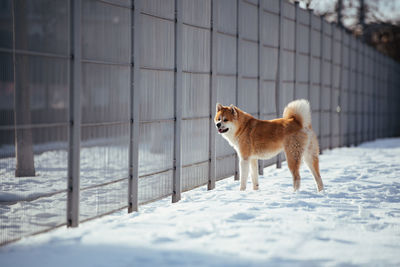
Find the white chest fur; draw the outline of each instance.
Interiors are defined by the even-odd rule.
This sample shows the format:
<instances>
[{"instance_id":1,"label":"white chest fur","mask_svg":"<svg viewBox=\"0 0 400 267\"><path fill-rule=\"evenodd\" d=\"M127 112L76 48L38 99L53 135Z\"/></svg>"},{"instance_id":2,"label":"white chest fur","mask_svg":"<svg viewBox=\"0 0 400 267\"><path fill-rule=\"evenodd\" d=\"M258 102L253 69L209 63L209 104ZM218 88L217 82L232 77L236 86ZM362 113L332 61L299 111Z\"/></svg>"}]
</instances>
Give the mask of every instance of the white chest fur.
<instances>
[{"instance_id":1,"label":"white chest fur","mask_svg":"<svg viewBox=\"0 0 400 267\"><path fill-rule=\"evenodd\" d=\"M237 151L238 147L238 143L234 135L233 131L228 131L227 133L223 134L222 133L222 137L226 139L231 146Z\"/></svg>"}]
</instances>

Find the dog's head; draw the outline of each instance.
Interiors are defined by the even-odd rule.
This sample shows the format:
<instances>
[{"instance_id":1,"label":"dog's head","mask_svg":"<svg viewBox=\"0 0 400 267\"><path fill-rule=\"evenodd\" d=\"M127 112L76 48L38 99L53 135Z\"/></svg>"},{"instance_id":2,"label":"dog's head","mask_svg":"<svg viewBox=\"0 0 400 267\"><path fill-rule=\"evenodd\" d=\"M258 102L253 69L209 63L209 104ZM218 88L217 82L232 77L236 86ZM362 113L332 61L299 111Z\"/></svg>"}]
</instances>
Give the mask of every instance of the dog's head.
<instances>
[{"instance_id":1,"label":"dog's head","mask_svg":"<svg viewBox=\"0 0 400 267\"><path fill-rule=\"evenodd\" d=\"M217 102L216 107L216 115L214 119L215 124L220 134L224 134L228 132L229 131L233 132L236 127L237 118L238 114L238 109L234 106L232 105L228 107L229 106L224 106Z\"/></svg>"}]
</instances>

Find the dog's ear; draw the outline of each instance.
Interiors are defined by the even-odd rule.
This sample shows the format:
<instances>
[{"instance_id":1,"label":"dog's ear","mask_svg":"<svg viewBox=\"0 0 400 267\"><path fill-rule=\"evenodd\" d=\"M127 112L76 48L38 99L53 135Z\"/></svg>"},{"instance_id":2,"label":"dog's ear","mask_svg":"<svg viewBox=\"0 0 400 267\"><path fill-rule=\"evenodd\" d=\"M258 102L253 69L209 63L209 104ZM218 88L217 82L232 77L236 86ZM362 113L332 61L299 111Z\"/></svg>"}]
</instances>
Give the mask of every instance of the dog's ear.
<instances>
[{"instance_id":1,"label":"dog's ear","mask_svg":"<svg viewBox=\"0 0 400 267\"><path fill-rule=\"evenodd\" d=\"M238 111L237 112L237 107L232 104L230 105L231 111L234 117L237 117Z\"/></svg>"},{"instance_id":2,"label":"dog's ear","mask_svg":"<svg viewBox=\"0 0 400 267\"><path fill-rule=\"evenodd\" d=\"M223 105L219 103L217 103L216 106L216 113L220 111L223 107Z\"/></svg>"}]
</instances>

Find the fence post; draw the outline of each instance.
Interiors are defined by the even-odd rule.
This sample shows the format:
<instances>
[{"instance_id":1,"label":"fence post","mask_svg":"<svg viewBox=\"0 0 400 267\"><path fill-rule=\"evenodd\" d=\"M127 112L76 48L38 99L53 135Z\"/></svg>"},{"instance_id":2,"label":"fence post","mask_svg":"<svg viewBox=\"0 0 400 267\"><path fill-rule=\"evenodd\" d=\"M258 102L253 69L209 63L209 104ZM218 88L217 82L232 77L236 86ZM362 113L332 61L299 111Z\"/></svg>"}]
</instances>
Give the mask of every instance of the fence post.
<instances>
[{"instance_id":1,"label":"fence post","mask_svg":"<svg viewBox=\"0 0 400 267\"><path fill-rule=\"evenodd\" d=\"M210 56L211 69L210 74L210 123L209 130L210 128L209 137L209 163L210 161L209 169L208 190L211 190L215 188L216 178L216 135L214 129L214 121L213 116L215 113L215 109L217 93L216 91L217 87L217 56L217 34L216 30L218 10L217 9L217 3L215 0L211 0L211 21Z\"/></svg>"},{"instance_id":2,"label":"fence post","mask_svg":"<svg viewBox=\"0 0 400 267\"><path fill-rule=\"evenodd\" d=\"M390 85L390 67L389 62L390 64L389 58L385 56L385 65L386 75L385 73L386 78L385 94L384 113L384 136L382 137L386 137L389 136L389 129L390 131L389 124L390 123L389 116L389 105L390 101L389 97Z\"/></svg>"},{"instance_id":3,"label":"fence post","mask_svg":"<svg viewBox=\"0 0 400 267\"><path fill-rule=\"evenodd\" d=\"M297 64L299 60L300 55L299 52L299 40L297 27L299 24L299 17L298 19L299 14L298 9L299 11L299 2L296 0L295 0L294 5L295 3L295 21L294 40L294 44L295 54L293 67L294 67L293 73L294 75L294 81L293 100L295 100L298 93L299 84L299 80L297 76Z\"/></svg>"},{"instance_id":4,"label":"fence post","mask_svg":"<svg viewBox=\"0 0 400 267\"><path fill-rule=\"evenodd\" d=\"M339 111L338 117L339 115L338 122L339 127L338 146L341 147L342 145L343 140L342 129L342 116L344 109L343 110L342 105L343 87L343 67L344 69L343 59L344 41L343 28L341 24L338 24L340 31L340 55L339 76L339 89L338 104L339 108L338 113Z\"/></svg>"},{"instance_id":5,"label":"fence post","mask_svg":"<svg viewBox=\"0 0 400 267\"><path fill-rule=\"evenodd\" d=\"M324 16L320 16L321 25L320 44L320 81L319 102L319 131L318 136L320 149L320 153L321 155L323 150L322 137L322 93L324 85L323 77L324 67L324 20Z\"/></svg>"},{"instance_id":6,"label":"fence post","mask_svg":"<svg viewBox=\"0 0 400 267\"><path fill-rule=\"evenodd\" d=\"M361 112L360 119L361 124L360 127L360 136L359 143L362 143L364 140L364 134L365 130L364 119L365 114L364 111L364 97L365 93L364 82L365 75L364 71L365 59L364 60L365 55L364 44L362 40L359 40L360 56L361 61L362 61L360 65L360 83L358 87L359 89L359 95L361 99L359 99L360 106L359 109L360 114Z\"/></svg>"},{"instance_id":7,"label":"fence post","mask_svg":"<svg viewBox=\"0 0 400 267\"><path fill-rule=\"evenodd\" d=\"M355 45L356 60L355 65L355 91L357 94L357 96L359 96L358 91L358 87L359 81L358 83L359 76L358 78L359 72L359 68L358 64L359 58L359 44L357 41L357 39L354 39ZM355 102L355 129L354 142L355 146L358 146L358 111L358 99L356 98L354 102Z\"/></svg>"},{"instance_id":8,"label":"fence post","mask_svg":"<svg viewBox=\"0 0 400 267\"><path fill-rule=\"evenodd\" d=\"M262 74L261 68L263 67L261 63L262 43L261 38L262 32L261 28L263 24L262 25L262 21L261 17L263 13L263 0L259 0L258 3L258 58L257 56L258 63L257 61L258 69L258 77L257 81L258 91L258 118L261 119L261 107L262 99L264 99L262 96L262 91L261 72ZM259 175L263 175L264 161L262 160L258 160L258 165Z\"/></svg>"},{"instance_id":9,"label":"fence post","mask_svg":"<svg viewBox=\"0 0 400 267\"><path fill-rule=\"evenodd\" d=\"M312 61L312 50L311 52L312 34L313 30L312 25L313 9L310 9L308 10L309 14L309 29L308 48L309 53L308 68L308 83L307 96L309 101L311 102L311 88L312 84L311 77L312 67L311 69Z\"/></svg>"},{"instance_id":10,"label":"fence post","mask_svg":"<svg viewBox=\"0 0 400 267\"><path fill-rule=\"evenodd\" d=\"M375 140L376 138L376 103L377 97L376 93L377 79L377 74L378 70L377 65L378 64L377 59L378 54L377 53L375 49L373 49L372 54L372 58L373 62L372 67L372 79L373 83L371 95L372 96L373 116L374 118L372 126L372 140Z\"/></svg>"},{"instance_id":11,"label":"fence post","mask_svg":"<svg viewBox=\"0 0 400 267\"><path fill-rule=\"evenodd\" d=\"M349 123L350 113L350 100L351 94L350 90L351 72L351 35L350 37L346 31L344 33L348 35L347 48L347 62L348 66L347 75L347 96L346 105L347 103L346 110L346 124L345 141L346 139L344 146L349 147L350 145Z\"/></svg>"},{"instance_id":12,"label":"fence post","mask_svg":"<svg viewBox=\"0 0 400 267\"><path fill-rule=\"evenodd\" d=\"M130 116L131 120L130 125L130 134L129 157L128 204L128 214L134 211L138 211L138 192L139 154L139 134L140 136L139 124L140 116L139 118L140 104L140 60L140 22L141 24L140 15L141 10L140 7L139 0L132 1L131 20L131 64L130 103Z\"/></svg>"},{"instance_id":13,"label":"fence post","mask_svg":"<svg viewBox=\"0 0 400 267\"><path fill-rule=\"evenodd\" d=\"M282 63L283 47L282 43L283 29L283 22L284 18L283 13L283 5L284 7L283 1L279 1L279 32L278 37L279 35L279 41L277 69L277 77L276 81L277 83L275 87L276 89L275 98L276 96L276 116L280 118L280 91L282 87L282 75L281 75L283 71L282 68ZM281 168L282 161L281 154L277 154L276 168Z\"/></svg>"},{"instance_id":14,"label":"fence post","mask_svg":"<svg viewBox=\"0 0 400 267\"><path fill-rule=\"evenodd\" d=\"M178 202L181 198L181 187L182 165L181 129L182 115L182 11L182 0L175 0L175 72L174 87L175 87L174 94L174 102L175 124L174 147L174 162L173 185L172 203Z\"/></svg>"},{"instance_id":15,"label":"fence post","mask_svg":"<svg viewBox=\"0 0 400 267\"><path fill-rule=\"evenodd\" d=\"M373 116L373 120L372 135L372 140L375 140L376 138L376 104L377 98L376 91L377 79L376 81L377 75L377 53L374 49L373 51L372 60L373 60L372 69L372 77L373 81L372 94Z\"/></svg>"},{"instance_id":16,"label":"fence post","mask_svg":"<svg viewBox=\"0 0 400 267\"><path fill-rule=\"evenodd\" d=\"M236 49L237 47L236 54L236 82L235 95L236 103L234 104L238 105L239 101L239 87L241 83L241 77L242 75L240 65L240 41L241 37L240 32L240 4L241 0L237 0L236 5L237 3L237 14L236 18L237 22L237 28L236 43L237 41ZM235 173L234 180L239 180L239 158L237 153L236 152L235 161Z\"/></svg>"},{"instance_id":17,"label":"fence post","mask_svg":"<svg viewBox=\"0 0 400 267\"><path fill-rule=\"evenodd\" d=\"M372 51L369 46L368 48L368 61L369 63L367 67L368 72L367 73L367 81L368 87L367 104L368 110L367 117L368 115L367 122L368 120L367 135L367 139L369 142L372 138L373 120L373 111L372 98L373 78L373 74L371 70L371 65L373 65L373 56Z\"/></svg>"},{"instance_id":18,"label":"fence post","mask_svg":"<svg viewBox=\"0 0 400 267\"><path fill-rule=\"evenodd\" d=\"M80 186L80 146L81 124L81 105L80 101L82 84L81 79L81 18L81 0L72 0L70 3L70 24L70 46L71 60L70 69L69 116L70 127L69 130L68 170L67 207L67 227L77 227L79 223L79 208Z\"/></svg>"},{"instance_id":19,"label":"fence post","mask_svg":"<svg viewBox=\"0 0 400 267\"><path fill-rule=\"evenodd\" d=\"M350 69L349 89L350 93L350 103L351 111L349 107L350 115L351 115L348 121L347 125L350 125L351 121L355 121L356 119L356 110L357 103L355 97L355 92L357 85L357 52L355 43L355 39L351 34L349 42L350 46L349 55L351 68ZM353 123L353 125L351 128L350 136L349 141L349 147L356 144L355 138L355 134L357 131L357 123ZM353 63L352 56L353 52L354 54L354 61ZM354 87L352 87L352 85L351 81L354 81Z\"/></svg>"},{"instance_id":20,"label":"fence post","mask_svg":"<svg viewBox=\"0 0 400 267\"><path fill-rule=\"evenodd\" d=\"M330 71L330 79L329 106L329 129L330 127L329 136L329 149L333 149L333 116L334 118L333 109L333 104L332 106L334 91L334 80L333 76L334 72L334 62L333 58L334 54L335 36L335 25L336 24L332 23L328 26L331 27L331 48L330 55L331 53L330 60L330 66L331 64Z\"/></svg>"}]
</instances>

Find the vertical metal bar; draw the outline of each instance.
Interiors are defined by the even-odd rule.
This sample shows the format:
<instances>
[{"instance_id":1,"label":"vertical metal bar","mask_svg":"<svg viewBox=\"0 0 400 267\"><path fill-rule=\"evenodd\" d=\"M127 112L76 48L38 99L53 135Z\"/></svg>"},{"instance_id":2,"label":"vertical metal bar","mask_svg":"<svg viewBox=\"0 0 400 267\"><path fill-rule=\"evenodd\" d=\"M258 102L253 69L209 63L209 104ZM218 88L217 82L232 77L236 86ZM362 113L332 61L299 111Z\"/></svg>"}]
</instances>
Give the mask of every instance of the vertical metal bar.
<instances>
[{"instance_id":1,"label":"vertical metal bar","mask_svg":"<svg viewBox=\"0 0 400 267\"><path fill-rule=\"evenodd\" d=\"M379 87L377 91L378 96L377 107L377 117L378 115L377 124L377 138L380 138L381 136L381 129L382 121L381 117L382 105L382 97L383 73L382 56L380 53L379 58L379 63L378 61L379 67Z\"/></svg>"},{"instance_id":2,"label":"vertical metal bar","mask_svg":"<svg viewBox=\"0 0 400 267\"><path fill-rule=\"evenodd\" d=\"M356 60L355 65L355 87L354 89L356 93L357 93L355 97L359 96L358 91L358 81L359 69L358 65L359 50L358 43L356 39L354 39L355 45ZM358 103L358 99L356 97L355 101L355 123L354 121L355 127L354 143L357 147L358 143Z\"/></svg>"},{"instance_id":3,"label":"vertical metal bar","mask_svg":"<svg viewBox=\"0 0 400 267\"><path fill-rule=\"evenodd\" d=\"M376 134L375 138L378 139L380 136L380 125L381 121L380 116L381 104L380 106L381 97L381 93L382 75L381 56L381 55L377 53L377 76L376 99L375 103L376 107Z\"/></svg>"},{"instance_id":4,"label":"vertical metal bar","mask_svg":"<svg viewBox=\"0 0 400 267\"><path fill-rule=\"evenodd\" d=\"M342 116L343 112L341 103L341 99L343 95L343 85L342 87L343 81L342 83L343 75L343 55L344 44L343 39L343 29L341 25L342 24L339 24L340 34L340 54L339 59L340 57L339 72L339 91L338 102L339 110L337 110L339 118L338 120L339 126L338 124L339 130L339 134L338 139L339 137L339 141L338 143L340 148L343 144L341 143L343 142L342 133Z\"/></svg>"},{"instance_id":5,"label":"vertical metal bar","mask_svg":"<svg viewBox=\"0 0 400 267\"><path fill-rule=\"evenodd\" d=\"M217 76L217 40L217 14L218 16L217 8L217 4L218 4L216 0L211 0L211 21L210 56L211 67L210 84L210 115L209 138L209 171L208 186L208 190L211 190L215 188L216 178L216 134L214 128L214 119L216 100L217 94L216 90Z\"/></svg>"},{"instance_id":6,"label":"vertical metal bar","mask_svg":"<svg viewBox=\"0 0 400 267\"><path fill-rule=\"evenodd\" d=\"M283 47L282 43L283 29L283 22L284 18L283 13L283 5L284 5L283 1L279 1L279 35L278 33L279 38L278 57L277 68L276 89L275 95L276 101L276 116L280 118L280 91L282 87L282 61ZM282 161L281 154L277 154L276 168L281 168Z\"/></svg>"},{"instance_id":7,"label":"vertical metal bar","mask_svg":"<svg viewBox=\"0 0 400 267\"><path fill-rule=\"evenodd\" d=\"M384 105L383 116L384 120L383 137L388 137L389 133L389 129L388 125L389 119L388 120L389 111L388 113L389 95L389 91L390 87L389 80L390 75L389 68L389 58L385 56L384 60L385 68L385 84L384 95L385 101L383 107Z\"/></svg>"},{"instance_id":8,"label":"vertical metal bar","mask_svg":"<svg viewBox=\"0 0 400 267\"><path fill-rule=\"evenodd\" d=\"M235 97L236 105L240 104L239 103L239 89L241 85L241 78L240 57L240 41L241 37L240 30L240 1L242 0L237 0L236 4L237 6L236 22L237 22L236 28L237 32L236 39L236 80ZM237 153L236 152L235 161L235 171L234 180L239 180L239 165L238 160L239 162L239 157Z\"/></svg>"},{"instance_id":9,"label":"vertical metal bar","mask_svg":"<svg viewBox=\"0 0 400 267\"><path fill-rule=\"evenodd\" d=\"M70 101L69 106L69 119L70 123L69 132L68 168L67 219L67 227L77 227L79 223L79 208L80 186L80 147L81 125L81 102L80 104L82 82L81 81L81 20L81 0L70 0L70 48L71 57L70 70L70 88L69 97Z\"/></svg>"},{"instance_id":10,"label":"vertical metal bar","mask_svg":"<svg viewBox=\"0 0 400 267\"><path fill-rule=\"evenodd\" d=\"M361 66L359 66L360 74L360 83L358 87L360 100L359 99L360 105L359 109L360 117L360 123L361 121L360 130L359 143L362 143L364 140L364 121L363 123L364 117L364 111L363 109L364 105L363 100L364 102L364 93L365 95L364 86L364 62L365 64L364 57L364 44L360 39L359 41L359 45L361 61Z\"/></svg>"},{"instance_id":11,"label":"vertical metal bar","mask_svg":"<svg viewBox=\"0 0 400 267\"><path fill-rule=\"evenodd\" d=\"M334 60L333 62L334 48L335 42L334 33L335 27L334 29L334 24L330 23L329 26L331 29L331 48L330 55L331 53L330 60L330 91L329 95L330 99L329 104L329 123L330 127L329 134L329 149L333 149L333 116L334 118L333 109L333 103L334 89L335 91L334 84L333 74L334 72Z\"/></svg>"},{"instance_id":12,"label":"vertical metal bar","mask_svg":"<svg viewBox=\"0 0 400 267\"><path fill-rule=\"evenodd\" d=\"M293 67L294 71L294 82L293 99L296 99L297 97L298 92L297 91L299 87L299 82L297 76L297 71L298 71L297 67L297 63L299 60L300 55L299 52L299 45L298 30L299 20L298 16L299 10L299 2L296 0L295 0L294 5L295 3L295 23L294 40L294 44L295 54Z\"/></svg>"},{"instance_id":13,"label":"vertical metal bar","mask_svg":"<svg viewBox=\"0 0 400 267\"><path fill-rule=\"evenodd\" d=\"M373 48L372 55L372 76L373 84L371 92L373 111L373 115L372 113L373 118L372 133L372 137L371 135L372 140L375 140L376 138L376 126L377 122L376 117L376 101L377 97L376 93L377 81L377 74L378 70L377 61L377 51L374 49Z\"/></svg>"},{"instance_id":14,"label":"vertical metal bar","mask_svg":"<svg viewBox=\"0 0 400 267\"><path fill-rule=\"evenodd\" d=\"M262 23L262 19L261 19L263 12L263 0L259 0L258 3L258 48L257 67L258 73L257 77L258 77L257 81L258 91L257 90L258 98L258 118L261 119L261 111L262 99L264 99L264 97L262 97L262 81L260 77L261 77L262 70L261 72L262 64L261 64L262 44L261 34L262 34L261 28L263 24ZM264 160L258 160L258 167L259 175L263 175L264 164Z\"/></svg>"},{"instance_id":15,"label":"vertical metal bar","mask_svg":"<svg viewBox=\"0 0 400 267\"><path fill-rule=\"evenodd\" d=\"M351 87L352 75L351 55L352 53L352 36L349 36L348 45L348 74L347 89L348 93L347 108L347 125L346 140L347 138L346 145L348 147L350 147L351 143L351 136L349 124L351 120L350 121L351 110L350 110L352 95Z\"/></svg>"},{"instance_id":16,"label":"vertical metal bar","mask_svg":"<svg viewBox=\"0 0 400 267\"><path fill-rule=\"evenodd\" d=\"M140 46L140 28L141 24L140 13L141 12L139 0L132 0L131 21L131 66L130 97L130 116L131 120L130 131L129 158L129 174L128 197L128 214L134 211L138 211L138 188L139 158L139 132L140 90Z\"/></svg>"},{"instance_id":17,"label":"vertical metal bar","mask_svg":"<svg viewBox=\"0 0 400 267\"><path fill-rule=\"evenodd\" d=\"M324 41L324 16L320 17L321 24L320 45L320 81L319 102L319 131L318 136L320 148L320 153L321 155L324 148L324 146L322 143L322 116L323 112L322 103L322 95L324 88L323 74L324 70L324 46L325 48Z\"/></svg>"},{"instance_id":18,"label":"vertical metal bar","mask_svg":"<svg viewBox=\"0 0 400 267\"><path fill-rule=\"evenodd\" d=\"M175 86L174 95L174 107L175 119L174 152L174 162L173 185L172 203L178 202L181 198L181 187L182 165L182 154L181 139L182 131L181 133L182 113L182 46L182 11L182 0L175 0L175 71L174 88Z\"/></svg>"},{"instance_id":19,"label":"vertical metal bar","mask_svg":"<svg viewBox=\"0 0 400 267\"><path fill-rule=\"evenodd\" d=\"M372 136L372 140L375 140L376 138L376 121L377 123L376 116L376 107L377 97L376 93L377 79L377 70L380 68L377 68L377 63L378 65L377 58L377 54L376 50L373 50L373 53L372 58L373 62L372 67L373 67L372 76L373 80L372 95L373 115L373 119Z\"/></svg>"},{"instance_id":20,"label":"vertical metal bar","mask_svg":"<svg viewBox=\"0 0 400 267\"><path fill-rule=\"evenodd\" d=\"M312 23L313 10L311 8L309 11L308 9L309 15L309 29L308 48L309 55L308 70L308 82L307 97L309 100L310 102L311 96L311 88L312 84L311 77L312 67L311 69L312 55L311 46L312 38L312 34L313 30Z\"/></svg>"},{"instance_id":21,"label":"vertical metal bar","mask_svg":"<svg viewBox=\"0 0 400 267\"><path fill-rule=\"evenodd\" d=\"M366 83L368 87L366 99L367 100L366 104L367 128L366 141L372 140L371 139L371 131L373 119L371 116L371 114L373 110L371 104L371 93L372 89L371 88L372 86L371 67L372 62L371 57L371 51L369 47L367 45L368 63L366 67L367 68L366 77Z\"/></svg>"},{"instance_id":22,"label":"vertical metal bar","mask_svg":"<svg viewBox=\"0 0 400 267\"><path fill-rule=\"evenodd\" d=\"M363 107L364 119L362 120L366 120L364 123L364 130L363 141L367 141L369 138L369 124L370 124L368 120L370 120L369 113L370 112L369 99L370 83L368 82L369 78L369 66L370 62L369 55L369 50L365 43L363 43L364 49L364 54L365 60L363 65L364 65L363 69L364 69L363 83L365 87L365 94L363 98Z\"/></svg>"},{"instance_id":23,"label":"vertical metal bar","mask_svg":"<svg viewBox=\"0 0 400 267\"><path fill-rule=\"evenodd\" d=\"M378 115L379 120L378 118L379 123L378 128L378 138L381 138L382 136L383 115L382 113L384 105L383 106L384 80L385 75L384 64L384 59L383 55L380 55L380 60L379 64L380 70L380 87L378 93L379 91L379 97L378 108L379 106Z\"/></svg>"}]
</instances>

